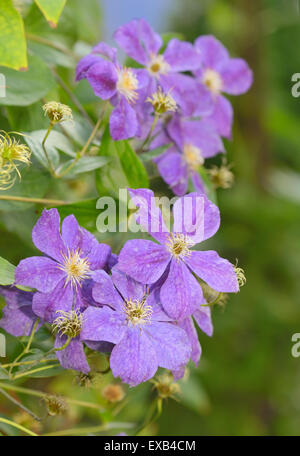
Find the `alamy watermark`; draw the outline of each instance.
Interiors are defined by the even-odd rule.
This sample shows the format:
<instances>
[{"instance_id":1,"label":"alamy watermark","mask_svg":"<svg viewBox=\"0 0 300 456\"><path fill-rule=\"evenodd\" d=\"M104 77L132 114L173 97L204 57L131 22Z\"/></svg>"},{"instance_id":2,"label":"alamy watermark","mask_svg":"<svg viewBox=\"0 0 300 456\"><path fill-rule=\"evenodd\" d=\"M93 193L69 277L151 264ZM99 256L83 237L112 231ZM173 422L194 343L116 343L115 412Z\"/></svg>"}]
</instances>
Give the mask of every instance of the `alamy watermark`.
<instances>
[{"instance_id":1,"label":"alamy watermark","mask_svg":"<svg viewBox=\"0 0 300 456\"><path fill-rule=\"evenodd\" d=\"M2 334L0 334L0 358L2 357L6 357L6 339L4 335Z\"/></svg>"},{"instance_id":2,"label":"alamy watermark","mask_svg":"<svg viewBox=\"0 0 300 456\"><path fill-rule=\"evenodd\" d=\"M294 345L292 346L291 353L294 358L296 358L300 357L300 333L294 333L292 336L291 341L294 342Z\"/></svg>"},{"instance_id":3,"label":"alamy watermark","mask_svg":"<svg viewBox=\"0 0 300 456\"><path fill-rule=\"evenodd\" d=\"M96 222L97 229L100 233L129 232L135 233L139 232L160 233L167 233L171 231L188 235L197 235L198 239L204 236L204 197L198 196L179 198L175 197L171 199L164 197L153 197L146 193L139 192L137 196L129 197L127 189L119 189L118 205L114 198L108 196L99 198L97 202L96 208L101 210ZM172 219L172 207L173 213L177 215Z\"/></svg>"},{"instance_id":4,"label":"alamy watermark","mask_svg":"<svg viewBox=\"0 0 300 456\"><path fill-rule=\"evenodd\" d=\"M6 96L6 76L5 78L4 74L0 73L0 98L5 98Z\"/></svg>"}]
</instances>

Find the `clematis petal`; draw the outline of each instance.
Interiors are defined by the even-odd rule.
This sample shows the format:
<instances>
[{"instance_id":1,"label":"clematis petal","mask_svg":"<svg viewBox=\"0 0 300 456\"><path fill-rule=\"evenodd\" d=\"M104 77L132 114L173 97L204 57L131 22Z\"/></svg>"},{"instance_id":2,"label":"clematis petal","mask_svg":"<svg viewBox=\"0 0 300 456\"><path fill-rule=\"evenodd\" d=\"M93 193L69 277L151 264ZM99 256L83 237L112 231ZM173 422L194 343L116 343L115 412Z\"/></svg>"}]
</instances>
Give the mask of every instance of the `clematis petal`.
<instances>
[{"instance_id":1,"label":"clematis petal","mask_svg":"<svg viewBox=\"0 0 300 456\"><path fill-rule=\"evenodd\" d=\"M47 257L31 257L20 261L15 271L15 282L17 285L21 285L36 289L39 291L46 293L52 291L63 278L66 277L66 273L59 269L59 264Z\"/></svg>"},{"instance_id":2,"label":"clematis petal","mask_svg":"<svg viewBox=\"0 0 300 456\"><path fill-rule=\"evenodd\" d=\"M150 284L156 282L162 275L166 269L169 263L171 258L170 254L165 247L148 240L137 239L139 240L130 240L126 242L119 255L118 268L120 271L124 272L136 280L144 284Z\"/></svg>"},{"instance_id":3,"label":"clematis petal","mask_svg":"<svg viewBox=\"0 0 300 456\"><path fill-rule=\"evenodd\" d=\"M145 285L142 284L133 279L123 272L117 269L119 268L115 266L112 270L112 280L115 286L124 299L124 300L135 299L141 300L145 294Z\"/></svg>"},{"instance_id":4,"label":"clematis petal","mask_svg":"<svg viewBox=\"0 0 300 456\"><path fill-rule=\"evenodd\" d=\"M184 142L188 144L191 144L199 148L202 154L203 158L209 158L214 156L225 151L222 141L218 134L216 134L215 130L209 126L206 122L201 120L199 121L186 121L182 122L182 128L183 132Z\"/></svg>"},{"instance_id":5,"label":"clematis petal","mask_svg":"<svg viewBox=\"0 0 300 456\"><path fill-rule=\"evenodd\" d=\"M94 65L94 64L99 63L99 56L91 54L89 54L82 58L78 63L76 69L76 81L80 81L82 79L86 78L88 70Z\"/></svg>"},{"instance_id":6,"label":"clematis petal","mask_svg":"<svg viewBox=\"0 0 300 456\"><path fill-rule=\"evenodd\" d=\"M218 70L229 58L228 52L221 42L211 35L206 35L200 37L196 39L195 43L195 47L199 53L199 59L201 59L203 66L212 69Z\"/></svg>"},{"instance_id":7,"label":"clematis petal","mask_svg":"<svg viewBox=\"0 0 300 456\"><path fill-rule=\"evenodd\" d=\"M231 103L224 97L221 95L216 98L215 107L211 114L204 119L205 122L213 128L214 128L219 135L231 140L232 133L233 113L233 109Z\"/></svg>"},{"instance_id":8,"label":"clematis petal","mask_svg":"<svg viewBox=\"0 0 300 456\"><path fill-rule=\"evenodd\" d=\"M195 70L200 67L201 63L198 52L196 51L194 47L191 43L182 41L175 38L170 40L165 51L163 55L165 60L170 66L172 72L183 72L188 71Z\"/></svg>"},{"instance_id":9,"label":"clematis petal","mask_svg":"<svg viewBox=\"0 0 300 456\"><path fill-rule=\"evenodd\" d=\"M210 238L218 231L220 224L220 213L218 207L209 200L208 199L205 194L200 194L194 192L186 195L176 201L173 207L173 217L174 219L173 232L182 232L188 235L193 240L195 244Z\"/></svg>"},{"instance_id":10,"label":"clematis petal","mask_svg":"<svg viewBox=\"0 0 300 456\"><path fill-rule=\"evenodd\" d=\"M118 28L114 35L114 39L123 50L133 59L140 63L145 65L149 62L150 54L157 54L162 45L162 40L160 36L154 32L150 25L143 19L136 20L136 19Z\"/></svg>"},{"instance_id":11,"label":"clematis petal","mask_svg":"<svg viewBox=\"0 0 300 456\"><path fill-rule=\"evenodd\" d=\"M178 325L184 330L187 335L190 342L192 348L191 357L192 360L195 364L197 368L202 352L201 347L201 346L198 339L198 335L191 316L186 318L178 322Z\"/></svg>"},{"instance_id":12,"label":"clematis petal","mask_svg":"<svg viewBox=\"0 0 300 456\"><path fill-rule=\"evenodd\" d=\"M63 280L57 284L57 286L51 292L47 293L42 293L38 292L34 294L32 306L33 312L44 320L51 323L59 316L57 312L61 310L67 312L72 310L73 304L73 291L70 284L65 285L65 280ZM76 298L75 299L76 309L78 306L78 302Z\"/></svg>"},{"instance_id":13,"label":"clematis petal","mask_svg":"<svg viewBox=\"0 0 300 456\"><path fill-rule=\"evenodd\" d=\"M137 223L143 227L153 238L162 243L165 242L168 236L169 232L164 222L160 208L156 204L156 199L154 194L152 190L146 189L128 189L132 202L139 208L135 215Z\"/></svg>"},{"instance_id":14,"label":"clematis petal","mask_svg":"<svg viewBox=\"0 0 300 456\"><path fill-rule=\"evenodd\" d=\"M56 352L57 357L61 365L66 369L71 369L79 371L88 374L90 370L90 368L85 355L83 345L81 341L77 338L72 339L68 346L64 349ZM55 348L61 348L66 342L66 336L61 337L57 336L55 343Z\"/></svg>"},{"instance_id":15,"label":"clematis petal","mask_svg":"<svg viewBox=\"0 0 300 456\"><path fill-rule=\"evenodd\" d=\"M163 179L170 187L176 195L181 196L185 194L187 189L188 183L188 171L187 166L181 154L177 152L175 148L172 148L154 160L156 162L159 172ZM178 194L178 189L181 191ZM177 191L173 190L177 188Z\"/></svg>"},{"instance_id":16,"label":"clematis petal","mask_svg":"<svg viewBox=\"0 0 300 456\"><path fill-rule=\"evenodd\" d=\"M220 292L239 292L239 287L234 267L228 260L222 258L214 251L193 251L191 256L185 260L187 264L195 274L207 283L213 289Z\"/></svg>"},{"instance_id":17,"label":"clematis petal","mask_svg":"<svg viewBox=\"0 0 300 456\"><path fill-rule=\"evenodd\" d=\"M139 327L133 327L128 330L121 341L113 348L110 359L110 365L114 377L120 376L121 380L131 386L135 386L152 378L158 369L158 362L155 349L149 338L144 331L141 331Z\"/></svg>"},{"instance_id":18,"label":"clematis petal","mask_svg":"<svg viewBox=\"0 0 300 456\"><path fill-rule=\"evenodd\" d=\"M97 303L105 305L109 305L115 309L121 309L123 305L123 301L121 297L114 286L112 279L106 272L102 270L98 270L93 273L92 277L95 283L92 292L93 298Z\"/></svg>"},{"instance_id":19,"label":"clematis petal","mask_svg":"<svg viewBox=\"0 0 300 456\"><path fill-rule=\"evenodd\" d=\"M75 250L80 248L81 246L81 241L82 237L79 225L74 215L69 215L63 220L62 225L62 238L65 245L69 251L75 251Z\"/></svg>"},{"instance_id":20,"label":"clematis petal","mask_svg":"<svg viewBox=\"0 0 300 456\"><path fill-rule=\"evenodd\" d=\"M108 59L114 63L116 63L117 49L108 45L108 44L104 42L101 42L94 46L92 50L92 54L96 54Z\"/></svg>"},{"instance_id":21,"label":"clematis petal","mask_svg":"<svg viewBox=\"0 0 300 456\"><path fill-rule=\"evenodd\" d=\"M168 276L161 288L160 295L161 303L166 313L175 320L183 319L183 318L192 314L203 300L203 295L201 287L197 281L183 262L172 259Z\"/></svg>"},{"instance_id":22,"label":"clematis petal","mask_svg":"<svg viewBox=\"0 0 300 456\"><path fill-rule=\"evenodd\" d=\"M164 323L152 322L152 324L145 327L145 331L149 337L156 353L159 366L167 369L174 370L178 369L182 364L186 364L188 362L191 352L191 346L188 338L184 330L173 324L169 323Z\"/></svg>"},{"instance_id":23,"label":"clematis petal","mask_svg":"<svg viewBox=\"0 0 300 456\"><path fill-rule=\"evenodd\" d=\"M0 327L4 329L8 333L16 337L29 336L36 321L37 317L32 310L32 303L33 293L22 291L14 287L0 287L0 294L5 298L6 306L2 309L3 316L0 320ZM43 322L39 322L37 329L39 329Z\"/></svg>"},{"instance_id":24,"label":"clematis petal","mask_svg":"<svg viewBox=\"0 0 300 456\"><path fill-rule=\"evenodd\" d=\"M83 314L83 325L80 336L81 340L100 341L109 342L114 344L119 343L124 336L126 329L124 322L125 316L123 317L120 313L113 310L106 306L102 308L88 307Z\"/></svg>"},{"instance_id":25,"label":"clematis petal","mask_svg":"<svg viewBox=\"0 0 300 456\"><path fill-rule=\"evenodd\" d=\"M197 323L200 329L209 336L212 336L213 332L213 326L211 316L211 310L209 306L205 306L201 305L199 309L194 312L193 316Z\"/></svg>"},{"instance_id":26,"label":"clematis petal","mask_svg":"<svg viewBox=\"0 0 300 456\"><path fill-rule=\"evenodd\" d=\"M34 227L32 232L32 236L33 242L38 249L45 254L50 257L60 262L63 258L63 254L67 252L60 233L60 217L57 209L54 208L49 210L44 209L41 216Z\"/></svg>"},{"instance_id":27,"label":"clematis petal","mask_svg":"<svg viewBox=\"0 0 300 456\"><path fill-rule=\"evenodd\" d=\"M99 57L98 62L91 66L87 72L86 76L96 96L104 100L110 99L112 97L116 94L118 77L116 69L114 65L110 62Z\"/></svg>"},{"instance_id":28,"label":"clematis petal","mask_svg":"<svg viewBox=\"0 0 300 456\"><path fill-rule=\"evenodd\" d=\"M137 117L135 111L125 99L121 98L119 103L112 112L110 116L109 126L111 135L114 140L122 140L130 138L135 136L137 132L139 127Z\"/></svg>"},{"instance_id":29,"label":"clematis petal","mask_svg":"<svg viewBox=\"0 0 300 456\"><path fill-rule=\"evenodd\" d=\"M253 80L253 74L248 65L243 59L235 58L237 59L231 59L224 65L220 71L221 76L223 83L223 91L231 95L239 95L244 93L248 91L252 84Z\"/></svg>"}]
</instances>

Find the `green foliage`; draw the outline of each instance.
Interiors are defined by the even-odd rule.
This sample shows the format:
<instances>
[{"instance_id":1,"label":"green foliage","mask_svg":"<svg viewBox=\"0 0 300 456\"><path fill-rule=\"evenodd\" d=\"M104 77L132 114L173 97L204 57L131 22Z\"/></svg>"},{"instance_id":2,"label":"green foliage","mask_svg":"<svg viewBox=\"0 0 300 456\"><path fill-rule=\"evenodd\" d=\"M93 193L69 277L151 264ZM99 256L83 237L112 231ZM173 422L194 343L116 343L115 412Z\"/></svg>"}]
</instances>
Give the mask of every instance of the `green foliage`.
<instances>
[{"instance_id":1,"label":"green foliage","mask_svg":"<svg viewBox=\"0 0 300 456\"><path fill-rule=\"evenodd\" d=\"M18 70L27 70L27 64L26 43L24 27L21 15L14 7L12 0L0 0L0 39L1 43L0 52L0 65L9 67Z\"/></svg>"},{"instance_id":2,"label":"green foliage","mask_svg":"<svg viewBox=\"0 0 300 456\"><path fill-rule=\"evenodd\" d=\"M57 24L61 14L65 6L67 0L35 0L35 2L49 23L51 27L56 27Z\"/></svg>"},{"instance_id":3,"label":"green foliage","mask_svg":"<svg viewBox=\"0 0 300 456\"><path fill-rule=\"evenodd\" d=\"M0 257L0 285L10 285L14 283L14 278L15 266L14 266L6 260L4 258Z\"/></svg>"}]
</instances>

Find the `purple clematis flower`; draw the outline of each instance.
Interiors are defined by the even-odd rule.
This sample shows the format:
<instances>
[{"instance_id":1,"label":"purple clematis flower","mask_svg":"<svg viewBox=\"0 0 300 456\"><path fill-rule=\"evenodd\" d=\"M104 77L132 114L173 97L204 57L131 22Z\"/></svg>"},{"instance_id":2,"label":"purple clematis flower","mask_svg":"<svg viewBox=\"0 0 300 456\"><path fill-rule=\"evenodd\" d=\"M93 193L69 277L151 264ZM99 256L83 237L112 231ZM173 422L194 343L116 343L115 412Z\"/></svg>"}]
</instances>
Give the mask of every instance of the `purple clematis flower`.
<instances>
[{"instance_id":1,"label":"purple clematis flower","mask_svg":"<svg viewBox=\"0 0 300 456\"><path fill-rule=\"evenodd\" d=\"M139 209L136 215L137 221L160 244L147 240L140 239L127 241L119 255L118 268L139 282L146 284L153 284L163 277L164 281L160 289L160 301L166 313L175 320L179 320L194 313L204 300L201 286L192 273L199 277L212 288L220 292L239 292L239 287L234 267L231 263L221 257L214 251L200 251L190 250L193 246L213 236L218 230L220 223L219 209L203 195L192 193L178 199L173 207L173 232L169 232L163 220L160 209L154 203L154 195L152 191L147 189L129 190L129 191L134 203Z\"/></svg>"},{"instance_id":2,"label":"purple clematis flower","mask_svg":"<svg viewBox=\"0 0 300 456\"><path fill-rule=\"evenodd\" d=\"M130 278L114 267L112 271L112 278L103 271L98 271L94 276L95 284L93 292L94 299L101 304L105 303L109 305L101 308L90 307L85 310L81 339L86 339L94 341L105 341L115 344L110 357L110 366L115 377L120 376L123 382L127 383L131 386L135 386L152 378L159 367L176 370L188 361L191 351L189 340L184 330L172 323L159 304L159 294L157 288L150 289Z\"/></svg>"},{"instance_id":3,"label":"purple clematis flower","mask_svg":"<svg viewBox=\"0 0 300 456\"><path fill-rule=\"evenodd\" d=\"M139 97L139 91L147 81L143 81L143 75L140 70L122 67L118 62L116 56L117 50L104 43L100 43L92 49L92 53L86 56L78 63L76 71L76 81L86 78L88 80L96 96L104 100L109 100L114 108L110 116L110 132L113 139L120 140L133 137L139 133L140 127L139 122L134 107Z\"/></svg>"},{"instance_id":4,"label":"purple clematis flower","mask_svg":"<svg viewBox=\"0 0 300 456\"><path fill-rule=\"evenodd\" d=\"M85 308L88 294L88 284L92 277L94 270L105 268L112 252L110 247L104 244L100 244L89 232L79 226L74 216L70 215L63 220L61 234L60 231L60 218L57 209L44 210L34 227L32 233L33 242L38 249L43 252L46 256L31 257L21 261L15 270L15 282L20 285L27 286L37 290L34 295L32 307L35 314L39 316L44 320L52 323L57 316L57 311L68 311Z\"/></svg>"},{"instance_id":5,"label":"purple clematis flower","mask_svg":"<svg viewBox=\"0 0 300 456\"><path fill-rule=\"evenodd\" d=\"M230 58L228 51L215 37L207 35L199 37L195 43L195 47L199 54L199 58L202 63L201 67L193 71L199 82L209 90L214 104L213 112L207 118L207 122L213 126L221 136L231 138L233 115L232 104L221 94L224 93L231 95L239 95L247 92L252 84L253 78L252 72L247 64L243 59L237 58Z\"/></svg>"},{"instance_id":6,"label":"purple clematis flower","mask_svg":"<svg viewBox=\"0 0 300 456\"><path fill-rule=\"evenodd\" d=\"M144 19L135 19L120 27L114 34L114 39L123 50L133 59L143 66L142 72L145 85L142 91L145 96L141 96L142 102L148 96L152 95L161 86L166 93L171 91L172 96L183 111L185 115L199 115L211 111L212 107L211 101L205 90L193 78L180 73L198 69L201 64L198 53L190 43L174 39L170 40L164 52L159 54L159 52L163 45L162 39L151 27Z\"/></svg>"},{"instance_id":7,"label":"purple clematis flower","mask_svg":"<svg viewBox=\"0 0 300 456\"><path fill-rule=\"evenodd\" d=\"M14 287L4 287L0 286L0 293L4 298L6 302L6 305L3 310L3 316L0 322L0 327L4 329L8 333L16 337L29 336L38 317L34 313L32 310L32 305L33 293L22 291ZM44 323L40 322L39 321L38 328Z\"/></svg>"},{"instance_id":8,"label":"purple clematis flower","mask_svg":"<svg viewBox=\"0 0 300 456\"><path fill-rule=\"evenodd\" d=\"M168 144L173 141L173 145L165 152L154 160L163 179L170 187L176 195L183 196L187 191L189 178L191 178L196 190L202 193L205 191L198 171L203 164L205 159L212 157L219 153L223 153L224 149L222 141L216 133L204 120L196 121L183 120L176 114L166 127L166 131L155 140L151 147L156 147Z\"/></svg>"}]
</instances>

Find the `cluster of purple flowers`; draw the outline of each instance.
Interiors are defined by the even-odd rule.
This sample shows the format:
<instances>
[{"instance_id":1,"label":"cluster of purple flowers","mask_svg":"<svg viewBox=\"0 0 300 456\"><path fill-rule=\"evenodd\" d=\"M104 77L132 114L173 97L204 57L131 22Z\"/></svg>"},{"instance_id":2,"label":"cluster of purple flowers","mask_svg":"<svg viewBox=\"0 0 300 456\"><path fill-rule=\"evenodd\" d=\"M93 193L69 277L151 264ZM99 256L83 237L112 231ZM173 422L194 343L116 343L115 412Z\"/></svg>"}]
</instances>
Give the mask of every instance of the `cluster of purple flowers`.
<instances>
[{"instance_id":1,"label":"cluster of purple flowers","mask_svg":"<svg viewBox=\"0 0 300 456\"><path fill-rule=\"evenodd\" d=\"M150 147L170 146L155 160L162 177L179 197L173 206L172 231L168 230L159 207L152 204L154 193L148 189L129 189L129 193L138 210L135 214L137 221L154 240L137 239L127 241L117 257L108 245L101 243L90 233L80 226L72 214L61 222L57 209L44 210L32 231L33 244L44 254L22 260L16 268L15 287L0 287L0 293L7 300L0 326L15 336L29 335L38 317L39 325L50 324L56 336L54 344L59 361L64 368L77 370L87 374L90 370L84 347L110 354L110 366L114 376L133 386L152 378L160 366L171 371L176 379L182 377L186 365L190 359L197 365L202 354L195 323L208 335L212 335L211 311L203 295L202 283L221 293L235 293L240 290L235 267L215 252L193 249L200 243L213 236L220 226L220 210L206 196L197 170L207 158L224 151L221 137L231 137L232 107L222 93L236 95L247 91L253 81L251 71L243 60L230 58L225 48L212 36L199 37L194 44L172 39L161 54L163 42L144 19L132 21L118 29L113 37L129 57L139 64L134 68L124 67L117 61L117 50L101 42L78 63L76 74L77 81L86 77L97 96L110 102L113 107L110 117L110 131L114 140L136 137L149 138L149 132L156 133ZM196 192L187 194L188 182L192 178ZM32 291L22 291L16 286L29 287ZM158 115L167 111L169 106L168 119ZM202 203L200 209L197 204L199 197Z\"/></svg>"},{"instance_id":2,"label":"cluster of purple flowers","mask_svg":"<svg viewBox=\"0 0 300 456\"><path fill-rule=\"evenodd\" d=\"M155 160L162 177L177 196L186 194L189 177L196 191L203 191L204 187L197 171L206 159L224 151L221 136L230 139L232 132L233 112L231 104L223 94L238 95L246 92L252 84L252 73L244 59L230 57L225 47L214 36L200 36L193 44L173 38L169 41L164 51L160 52L163 47L163 40L144 19L132 21L120 27L114 34L114 39L120 47L135 63L135 68L124 67L117 61L117 50L102 42L93 48L92 52L81 60L77 66L76 77L77 81L86 78L97 96L104 100L109 100L113 107L110 117L110 131L113 139L118 140L134 137L146 138L151 128L154 113L149 101L153 97L161 101L161 94L164 93L167 101L170 94L173 101L167 123L164 118L160 120L155 131L157 135L151 145L151 149L164 145L169 146L165 152Z\"/></svg>"}]
</instances>

